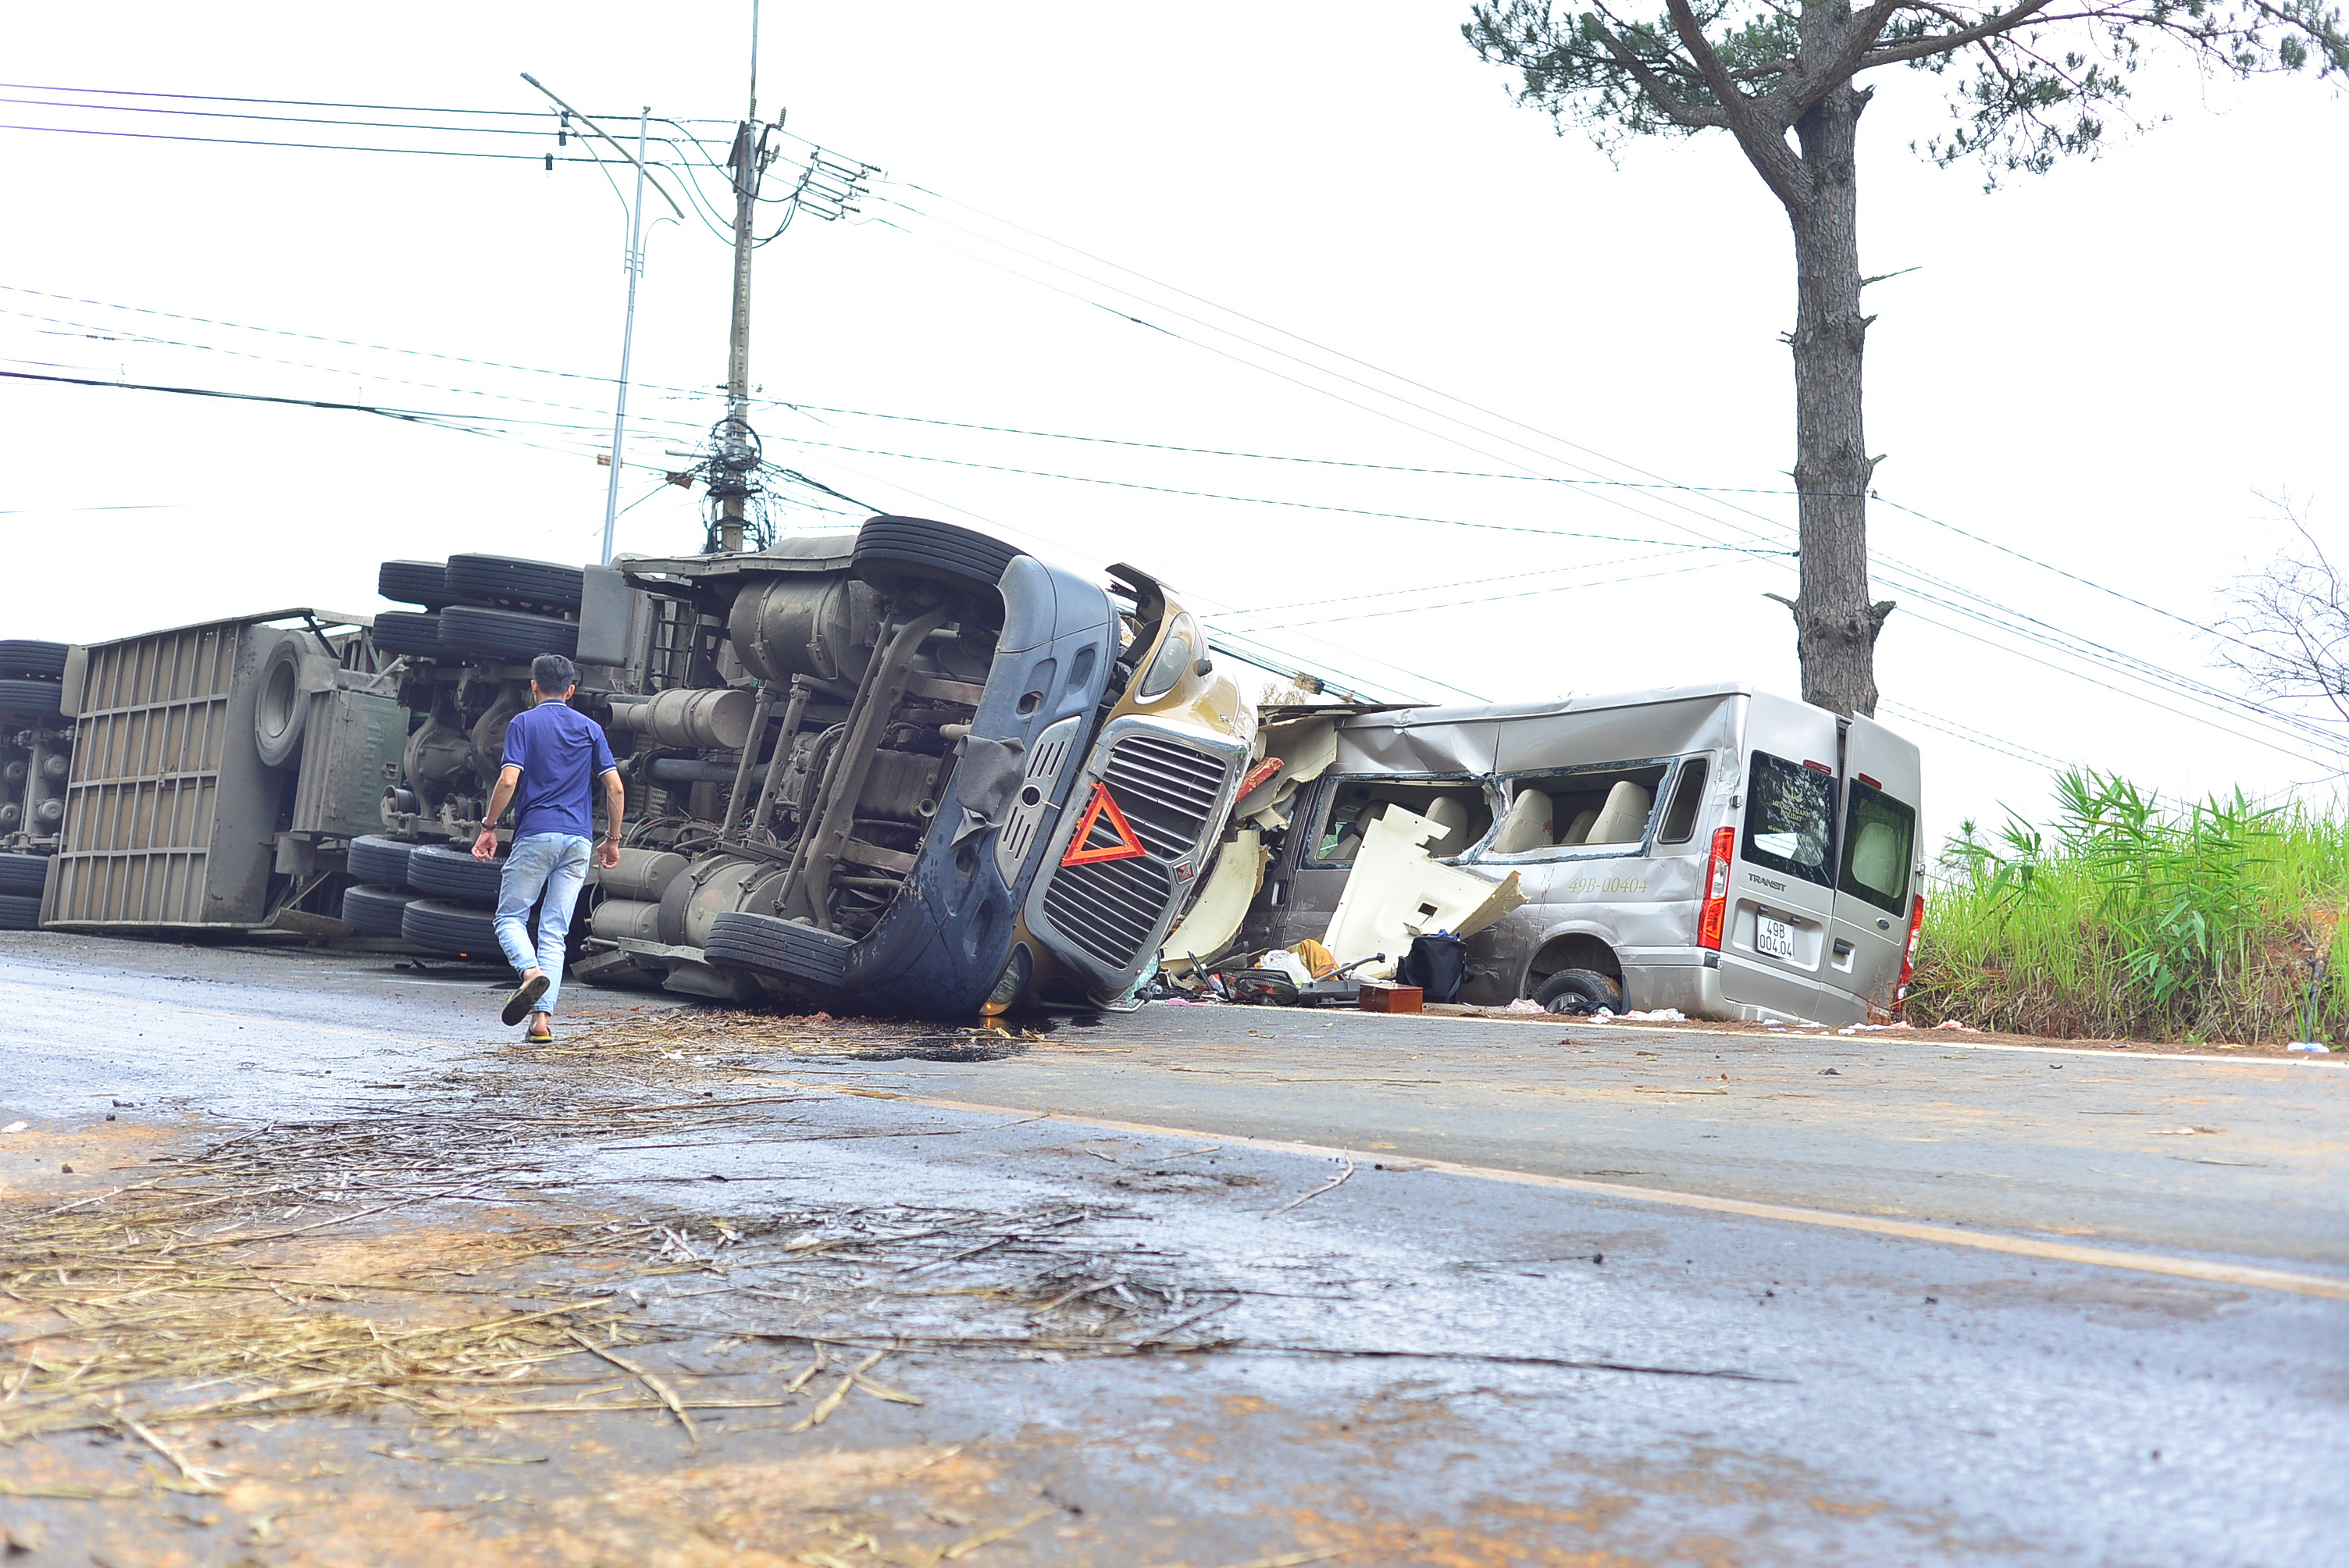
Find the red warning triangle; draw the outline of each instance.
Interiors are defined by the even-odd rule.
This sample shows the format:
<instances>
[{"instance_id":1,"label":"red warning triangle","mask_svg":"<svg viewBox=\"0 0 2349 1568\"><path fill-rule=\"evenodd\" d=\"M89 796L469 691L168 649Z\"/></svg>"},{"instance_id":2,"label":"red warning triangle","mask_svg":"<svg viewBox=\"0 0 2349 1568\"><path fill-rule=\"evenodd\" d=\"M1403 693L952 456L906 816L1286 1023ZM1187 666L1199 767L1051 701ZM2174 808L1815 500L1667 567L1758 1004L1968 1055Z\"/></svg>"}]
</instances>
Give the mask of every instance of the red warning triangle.
<instances>
[{"instance_id":1,"label":"red warning triangle","mask_svg":"<svg viewBox=\"0 0 2349 1568\"><path fill-rule=\"evenodd\" d=\"M1104 783L1096 783L1091 800L1076 828L1061 864L1067 866L1108 862L1143 856L1147 852ZM1111 841L1100 844L1088 843L1098 829L1105 825L1112 834Z\"/></svg>"}]
</instances>

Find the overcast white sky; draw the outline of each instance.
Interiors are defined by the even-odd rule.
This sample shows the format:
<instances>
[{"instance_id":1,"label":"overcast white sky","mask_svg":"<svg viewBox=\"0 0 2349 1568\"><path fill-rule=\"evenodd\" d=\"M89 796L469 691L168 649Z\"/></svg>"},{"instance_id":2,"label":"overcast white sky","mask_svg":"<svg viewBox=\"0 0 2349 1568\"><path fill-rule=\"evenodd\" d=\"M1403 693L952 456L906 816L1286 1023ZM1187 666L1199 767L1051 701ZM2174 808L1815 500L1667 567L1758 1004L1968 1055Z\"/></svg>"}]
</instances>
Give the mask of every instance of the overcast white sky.
<instances>
[{"instance_id":1,"label":"overcast white sky","mask_svg":"<svg viewBox=\"0 0 2349 1568\"><path fill-rule=\"evenodd\" d=\"M807 6L765 5L761 106L788 106L791 130L887 170L857 222L802 222L759 254L753 367L763 397L858 414L759 410L768 456L871 506L978 524L1089 569L1128 559L1160 571L1225 627L1381 693L1517 699L1733 677L1797 690L1782 561L1696 542L1783 550L1791 520L1790 253L1784 218L1727 141L1649 142L1616 165L1507 98L1508 78L1466 52L1460 4ZM2339 769L2288 738L1925 603L1974 593L2059 633L2231 691L2201 635L2220 587L2284 542L2258 490L2307 497L2328 539L2349 507L2342 379L2349 325L2330 304L2349 227L2349 102L2307 80L2216 83L2156 67L2139 102L2172 123L1996 194L1908 150L1944 116L1931 77L1890 72L1863 127L1863 260L1871 273L1917 270L1870 289L1869 427L1882 496L1990 543L1884 505L1871 511L1881 595L1902 601L1880 644L1881 716L1925 748L1931 825L2044 802L2047 758L2118 770L2167 791L2276 790ZM525 445L355 415L4 381L0 634L86 641L293 603L368 610L378 561L476 550L580 562L597 550L622 292L623 209L594 168L0 131L9 232L0 292L0 367L549 421ZM8 72L22 84L534 111L526 69L585 110L721 120L741 113L749 4L409 6L393 15L276 4L204 9L134 1L15 16ZM655 230L637 327L633 459L678 468L720 406L728 252L698 221ZM14 102L0 123L549 151L551 134L474 139L78 111ZM622 550L696 549L698 499L629 470ZM876 418L874 413L1139 442L1516 476L1461 478L1186 454ZM2145 610L1998 551L2001 544L2145 602ZM1707 491L1577 487L1554 480L1661 479ZM999 469L1291 502L1219 501Z\"/></svg>"}]
</instances>

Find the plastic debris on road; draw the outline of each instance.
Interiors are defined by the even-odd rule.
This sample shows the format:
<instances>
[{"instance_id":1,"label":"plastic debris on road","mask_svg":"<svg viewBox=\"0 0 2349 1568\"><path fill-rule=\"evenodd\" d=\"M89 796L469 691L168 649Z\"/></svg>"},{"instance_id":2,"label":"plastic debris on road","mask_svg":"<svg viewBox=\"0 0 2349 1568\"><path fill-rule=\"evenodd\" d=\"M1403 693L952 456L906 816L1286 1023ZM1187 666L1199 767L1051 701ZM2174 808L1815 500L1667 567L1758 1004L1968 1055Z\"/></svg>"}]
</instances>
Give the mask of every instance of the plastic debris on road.
<instances>
[{"instance_id":1,"label":"plastic debris on road","mask_svg":"<svg viewBox=\"0 0 2349 1568\"><path fill-rule=\"evenodd\" d=\"M2289 1043L2286 1047L2287 1051L2295 1053L2314 1054L2330 1054L2333 1047L2326 1044L2313 1041L2296 1041ZM16 1130L14 1127L8 1130Z\"/></svg>"}]
</instances>

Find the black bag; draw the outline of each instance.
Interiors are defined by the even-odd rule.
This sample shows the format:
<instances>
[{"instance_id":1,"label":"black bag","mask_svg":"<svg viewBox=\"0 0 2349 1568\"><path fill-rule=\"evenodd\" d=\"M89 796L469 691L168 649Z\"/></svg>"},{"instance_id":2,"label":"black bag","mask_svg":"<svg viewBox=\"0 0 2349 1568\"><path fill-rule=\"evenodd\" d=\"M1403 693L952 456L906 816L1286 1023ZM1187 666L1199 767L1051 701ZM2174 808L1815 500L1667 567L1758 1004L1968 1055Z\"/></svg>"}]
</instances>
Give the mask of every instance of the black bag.
<instances>
[{"instance_id":1,"label":"black bag","mask_svg":"<svg viewBox=\"0 0 2349 1568\"><path fill-rule=\"evenodd\" d=\"M1447 933L1436 933L1416 936L1397 967L1396 979L1400 984L1420 987L1425 1002L1447 1004L1456 1002L1467 972L1464 940Z\"/></svg>"}]
</instances>

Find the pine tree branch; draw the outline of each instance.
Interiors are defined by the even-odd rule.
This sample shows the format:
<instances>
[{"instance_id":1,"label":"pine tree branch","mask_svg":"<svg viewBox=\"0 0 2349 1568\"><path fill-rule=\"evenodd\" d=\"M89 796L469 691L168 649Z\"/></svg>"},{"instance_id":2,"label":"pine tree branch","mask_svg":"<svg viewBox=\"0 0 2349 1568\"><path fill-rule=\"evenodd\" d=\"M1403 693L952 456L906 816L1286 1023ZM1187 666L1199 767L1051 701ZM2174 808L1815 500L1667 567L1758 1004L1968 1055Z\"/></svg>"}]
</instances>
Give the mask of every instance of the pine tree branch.
<instances>
[{"instance_id":1,"label":"pine tree branch","mask_svg":"<svg viewBox=\"0 0 2349 1568\"><path fill-rule=\"evenodd\" d=\"M1708 40L1688 0L1667 0L1668 13L1690 58L1720 102L1723 120L1765 183L1791 212L1803 210L1808 200L1799 179L1800 160L1785 141L1785 126L1772 126L1754 113L1754 103L1737 84Z\"/></svg>"}]
</instances>

